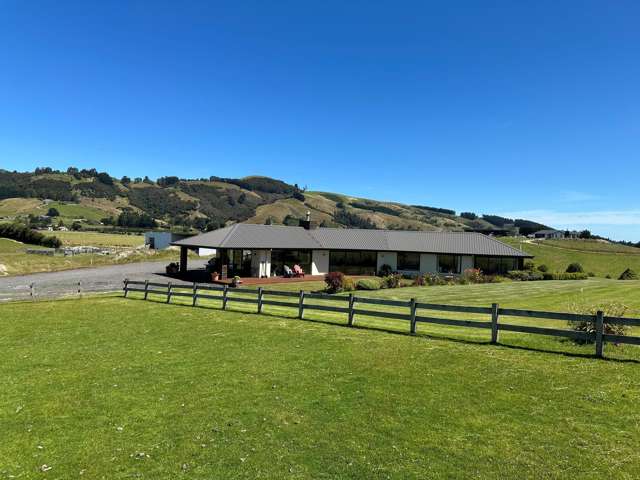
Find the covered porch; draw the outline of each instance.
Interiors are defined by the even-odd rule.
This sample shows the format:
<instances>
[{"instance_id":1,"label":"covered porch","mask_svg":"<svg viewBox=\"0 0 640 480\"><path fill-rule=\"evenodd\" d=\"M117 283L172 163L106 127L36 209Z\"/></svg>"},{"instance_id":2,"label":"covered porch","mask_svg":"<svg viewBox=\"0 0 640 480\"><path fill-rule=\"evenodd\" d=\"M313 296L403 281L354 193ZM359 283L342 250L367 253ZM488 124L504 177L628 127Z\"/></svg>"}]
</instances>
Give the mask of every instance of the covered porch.
<instances>
[{"instance_id":1,"label":"covered porch","mask_svg":"<svg viewBox=\"0 0 640 480\"><path fill-rule=\"evenodd\" d=\"M288 279L292 280L308 278L312 276L323 277L313 270L312 251L303 249L234 249L218 248L214 256L210 261L206 269L208 274L217 274L218 280L223 282L237 276L242 278L246 284L251 279ZM183 277L190 273L188 269L188 250L195 247L180 246L179 274ZM293 272L296 266L300 267L304 275L293 275L289 278L288 272Z\"/></svg>"}]
</instances>

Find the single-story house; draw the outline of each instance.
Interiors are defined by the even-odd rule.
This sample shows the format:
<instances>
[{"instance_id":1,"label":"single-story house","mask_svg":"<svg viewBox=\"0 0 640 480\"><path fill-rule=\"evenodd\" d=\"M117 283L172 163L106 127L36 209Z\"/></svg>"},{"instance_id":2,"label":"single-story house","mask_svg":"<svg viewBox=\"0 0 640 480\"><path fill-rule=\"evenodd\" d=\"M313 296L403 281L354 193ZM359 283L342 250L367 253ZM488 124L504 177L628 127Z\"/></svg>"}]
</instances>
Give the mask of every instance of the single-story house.
<instances>
[{"instance_id":1,"label":"single-story house","mask_svg":"<svg viewBox=\"0 0 640 480\"><path fill-rule=\"evenodd\" d=\"M254 277L269 277L283 274L285 265L291 268L296 264L300 265L307 274L318 275L334 271L355 275L374 275L386 264L393 271L409 274L428 273L459 274L470 268L477 268L488 274L499 273L523 268L524 259L531 256L496 239L479 233L469 232L441 232L324 228L318 228L309 221L301 221L301 226L287 226L248 224L241 223L173 242L172 244L181 247L180 272L187 272L187 249L215 248L217 252L215 267L219 273L227 276Z\"/></svg>"},{"instance_id":2,"label":"single-story house","mask_svg":"<svg viewBox=\"0 0 640 480\"><path fill-rule=\"evenodd\" d=\"M533 235L534 238L551 239L559 239L564 238L566 232L552 229L546 229L544 230L536 231Z\"/></svg>"}]
</instances>

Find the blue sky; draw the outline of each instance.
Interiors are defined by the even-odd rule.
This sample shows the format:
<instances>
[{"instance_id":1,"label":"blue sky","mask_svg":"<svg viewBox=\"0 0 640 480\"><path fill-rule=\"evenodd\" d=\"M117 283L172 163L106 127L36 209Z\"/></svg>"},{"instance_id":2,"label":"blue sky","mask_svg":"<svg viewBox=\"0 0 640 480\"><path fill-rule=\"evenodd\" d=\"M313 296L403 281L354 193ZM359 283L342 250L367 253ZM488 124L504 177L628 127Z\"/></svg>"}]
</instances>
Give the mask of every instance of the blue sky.
<instances>
[{"instance_id":1,"label":"blue sky","mask_svg":"<svg viewBox=\"0 0 640 480\"><path fill-rule=\"evenodd\" d=\"M37 166L99 168L117 176L174 175L185 177L268 175L318 189L374 198L538 219L558 227L585 228L620 239L640 241L640 28L640 3L634 1L442 2L147 2L30 2L1 0L0 10L0 168L30 170Z\"/></svg>"}]
</instances>

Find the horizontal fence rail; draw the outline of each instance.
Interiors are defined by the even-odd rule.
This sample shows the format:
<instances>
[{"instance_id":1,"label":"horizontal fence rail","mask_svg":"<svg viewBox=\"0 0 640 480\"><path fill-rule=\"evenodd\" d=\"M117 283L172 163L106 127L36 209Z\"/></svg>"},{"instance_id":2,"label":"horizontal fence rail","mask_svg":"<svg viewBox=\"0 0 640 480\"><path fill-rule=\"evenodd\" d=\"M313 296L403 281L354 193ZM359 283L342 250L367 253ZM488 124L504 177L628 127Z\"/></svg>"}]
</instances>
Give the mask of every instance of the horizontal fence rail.
<instances>
[{"instance_id":1,"label":"horizontal fence rail","mask_svg":"<svg viewBox=\"0 0 640 480\"><path fill-rule=\"evenodd\" d=\"M640 337L621 335L607 334L604 330L606 324L633 326L640 326L640 319L604 316L603 312L592 315L500 308L498 304L487 307L465 306L423 303L415 300L396 300L369 298L351 295L339 296L322 293L301 291L297 292L243 288L230 288L226 286L214 285L161 283L133 280L125 280L123 289L125 298L131 292L142 292L146 301L149 294L166 295L166 302L170 303L172 297L187 297L192 299L192 305L196 306L199 299L218 300L222 302L222 309L226 309L229 302L234 303L257 304L257 312L261 313L265 305L297 309L299 318L303 319L305 311L312 310L347 314L347 325L353 326L356 315L409 322L410 333L416 333L418 323L491 330L491 343L497 343L499 331L516 332L569 338L587 342L595 342L595 357L603 358L603 347L606 342L640 345ZM571 322L589 322L595 327L593 332L504 323L500 321L500 316L509 317L520 317ZM488 321L444 318L427 315L420 315L421 311L433 312L437 311L491 316ZM393 312L360 308L360 306L374 305L399 308L405 310ZM308 300L326 300L346 304L344 306L309 303ZM268 297L285 297L292 300L288 301Z\"/></svg>"},{"instance_id":2,"label":"horizontal fence rail","mask_svg":"<svg viewBox=\"0 0 640 480\"><path fill-rule=\"evenodd\" d=\"M27 284L0 286L0 303L18 301L26 301L47 300L57 298L80 297L86 293L96 293L117 292L122 290L122 281L92 281L73 281L49 282L32 282Z\"/></svg>"}]
</instances>

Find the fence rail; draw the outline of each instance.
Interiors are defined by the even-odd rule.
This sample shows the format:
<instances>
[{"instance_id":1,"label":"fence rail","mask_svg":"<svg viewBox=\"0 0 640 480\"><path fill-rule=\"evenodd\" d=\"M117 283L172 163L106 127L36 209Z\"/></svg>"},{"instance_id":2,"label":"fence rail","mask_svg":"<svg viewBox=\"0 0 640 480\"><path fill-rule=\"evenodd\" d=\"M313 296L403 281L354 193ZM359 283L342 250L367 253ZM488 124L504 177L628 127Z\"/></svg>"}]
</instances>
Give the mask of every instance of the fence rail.
<instances>
[{"instance_id":1,"label":"fence rail","mask_svg":"<svg viewBox=\"0 0 640 480\"><path fill-rule=\"evenodd\" d=\"M122 281L66 281L64 282L33 282L26 284L0 286L0 303L16 301L28 301L45 300L63 297L80 297L86 293L119 292L122 288Z\"/></svg>"},{"instance_id":2,"label":"fence rail","mask_svg":"<svg viewBox=\"0 0 640 480\"><path fill-rule=\"evenodd\" d=\"M408 322L411 333L416 333L418 324L423 323L450 326L474 328L491 330L491 343L497 343L499 331L516 332L570 338L588 342L595 342L595 356L602 359L604 344L608 342L640 345L640 337L609 334L605 333L604 328L606 324L633 326L640 326L640 318L607 317L600 311L593 315L500 308L498 304L494 304L490 307L480 307L422 303L413 299L406 301L369 298L351 295L341 296L301 291L297 292L242 288L230 288L226 286L191 284L176 285L141 281L125 280L123 289L125 298L131 292L143 292L145 301L149 294L165 295L167 304L175 296L192 298L192 305L196 307L198 299L209 299L222 301L222 309L226 309L229 301L257 305L257 312L261 313L264 305L293 308L298 310L298 318L303 318L305 310L314 310L347 314L348 325L353 326L356 316L373 317L392 320L399 320ZM595 327L594 332L589 332L536 326L502 323L499 318L508 316L560 321L591 322ZM420 310L489 315L489 321L443 318L418 314ZM359 307L359 305L376 305L405 309L404 312L379 311ZM328 300L334 302L345 302L347 306L326 305L305 302L310 299L315 300ZM296 301L285 301L266 298L270 296L290 298Z\"/></svg>"}]
</instances>

